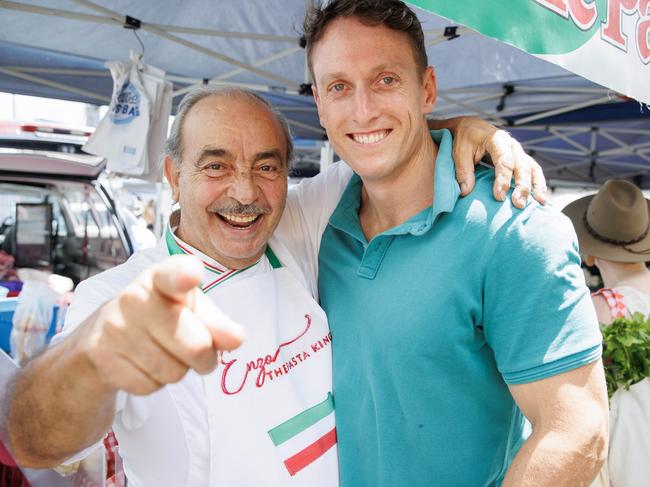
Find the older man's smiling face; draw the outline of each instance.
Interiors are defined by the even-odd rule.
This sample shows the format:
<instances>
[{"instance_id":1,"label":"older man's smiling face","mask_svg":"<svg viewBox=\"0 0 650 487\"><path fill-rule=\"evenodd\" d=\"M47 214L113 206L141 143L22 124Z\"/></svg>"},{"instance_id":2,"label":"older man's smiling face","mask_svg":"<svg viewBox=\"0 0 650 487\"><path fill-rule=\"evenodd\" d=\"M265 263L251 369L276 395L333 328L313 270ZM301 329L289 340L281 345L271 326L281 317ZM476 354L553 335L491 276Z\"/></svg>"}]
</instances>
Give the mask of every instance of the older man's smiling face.
<instances>
[{"instance_id":1,"label":"older man's smiling face","mask_svg":"<svg viewBox=\"0 0 650 487\"><path fill-rule=\"evenodd\" d=\"M188 113L182 131L182 163L175 167L171 161L166 161L166 169L175 199L179 201L181 209L179 236L186 242L229 268L240 269L256 262L264 252L266 243L278 224L286 203L288 166L286 141L280 124L274 114L260 102L244 96L210 96L199 101Z\"/></svg>"}]
</instances>

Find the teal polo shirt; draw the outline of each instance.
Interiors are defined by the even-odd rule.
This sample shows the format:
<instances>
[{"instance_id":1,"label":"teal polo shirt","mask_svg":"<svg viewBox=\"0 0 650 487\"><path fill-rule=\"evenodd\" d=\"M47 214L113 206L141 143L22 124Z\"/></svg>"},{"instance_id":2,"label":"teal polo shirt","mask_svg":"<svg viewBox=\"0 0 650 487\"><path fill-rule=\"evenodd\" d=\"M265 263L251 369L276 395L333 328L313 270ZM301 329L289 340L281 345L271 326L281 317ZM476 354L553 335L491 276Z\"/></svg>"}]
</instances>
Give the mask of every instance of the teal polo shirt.
<instances>
[{"instance_id":1,"label":"teal polo shirt","mask_svg":"<svg viewBox=\"0 0 650 487\"><path fill-rule=\"evenodd\" d=\"M528 425L509 393L508 384L522 384L558 374L597 360L601 354L601 336L580 265L576 236L570 221L550 205L543 207L531 202L523 211L492 199L493 169L477 168L475 189L468 197L460 198L451 155L452 139L448 131L431 132L440 145L435 165L435 193L433 205L405 222L366 241L360 226L358 214L362 182L355 174L348 184L323 236L319 256L319 285L322 308L327 312L333 337L333 383L336 408L341 487L375 486L469 486L500 485L512 459L525 440Z\"/></svg>"}]
</instances>

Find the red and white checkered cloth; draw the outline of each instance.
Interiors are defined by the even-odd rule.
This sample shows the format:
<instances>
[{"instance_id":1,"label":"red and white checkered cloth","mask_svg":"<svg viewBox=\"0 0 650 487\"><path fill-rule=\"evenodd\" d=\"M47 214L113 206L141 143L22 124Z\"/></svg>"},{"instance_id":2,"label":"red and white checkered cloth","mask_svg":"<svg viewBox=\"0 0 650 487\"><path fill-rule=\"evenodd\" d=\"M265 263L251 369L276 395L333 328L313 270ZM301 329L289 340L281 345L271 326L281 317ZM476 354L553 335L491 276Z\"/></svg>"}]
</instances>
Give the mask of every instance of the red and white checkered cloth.
<instances>
[{"instance_id":1,"label":"red and white checkered cloth","mask_svg":"<svg viewBox=\"0 0 650 487\"><path fill-rule=\"evenodd\" d=\"M610 288L603 288L591 294L593 296L600 295L605 299L610 309L613 319L622 318L627 315L627 306L625 305L623 296L619 293Z\"/></svg>"},{"instance_id":2,"label":"red and white checkered cloth","mask_svg":"<svg viewBox=\"0 0 650 487\"><path fill-rule=\"evenodd\" d=\"M106 487L125 487L126 483L122 460L118 452L118 442L112 430L111 430L103 440L106 462Z\"/></svg>"}]
</instances>

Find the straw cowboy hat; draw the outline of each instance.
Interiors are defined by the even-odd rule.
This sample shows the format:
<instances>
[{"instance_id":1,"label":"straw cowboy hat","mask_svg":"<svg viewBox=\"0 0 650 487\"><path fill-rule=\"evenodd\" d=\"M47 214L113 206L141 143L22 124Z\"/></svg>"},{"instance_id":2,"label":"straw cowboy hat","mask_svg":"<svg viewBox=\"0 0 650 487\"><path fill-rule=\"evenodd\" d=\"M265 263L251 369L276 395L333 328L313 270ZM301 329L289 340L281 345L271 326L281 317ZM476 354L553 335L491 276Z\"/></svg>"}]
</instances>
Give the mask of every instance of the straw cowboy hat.
<instances>
[{"instance_id":1,"label":"straw cowboy hat","mask_svg":"<svg viewBox=\"0 0 650 487\"><path fill-rule=\"evenodd\" d=\"M581 253L612 261L623 262L637 262L650 261L650 202L643 195L640 189L632 183L622 180L610 180L603 185L597 194L578 199L564 208L563 212L571 219L578 237Z\"/></svg>"}]
</instances>

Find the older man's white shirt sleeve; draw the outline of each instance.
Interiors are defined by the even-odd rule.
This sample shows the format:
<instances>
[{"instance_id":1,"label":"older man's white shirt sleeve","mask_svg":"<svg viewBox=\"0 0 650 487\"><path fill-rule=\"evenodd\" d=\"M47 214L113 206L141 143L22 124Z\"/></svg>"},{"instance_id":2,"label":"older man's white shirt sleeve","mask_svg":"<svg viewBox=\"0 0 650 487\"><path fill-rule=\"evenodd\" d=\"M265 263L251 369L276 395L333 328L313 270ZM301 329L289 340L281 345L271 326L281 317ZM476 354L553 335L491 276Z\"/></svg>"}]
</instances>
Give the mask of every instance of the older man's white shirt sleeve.
<instances>
[{"instance_id":1,"label":"older man's white shirt sleeve","mask_svg":"<svg viewBox=\"0 0 650 487\"><path fill-rule=\"evenodd\" d=\"M51 345L55 345L71 334L85 321L103 305L114 297L137 277L140 272L156 261L157 253L152 249L139 255L135 255L125 263L121 265L83 281L77 286L72 303L66 314L63 330L52 339ZM150 408L149 400L145 398L140 403L136 401L130 401L131 397L125 391L118 391L116 399L115 414L126 412L132 424L140 424L147 415ZM103 439L67 459L65 464L71 464L83 459L102 444Z\"/></svg>"},{"instance_id":2,"label":"older man's white shirt sleeve","mask_svg":"<svg viewBox=\"0 0 650 487\"><path fill-rule=\"evenodd\" d=\"M345 163L341 161L332 165L323 172L312 178L304 179L298 185L292 186L289 190L285 211L274 236L282 241L288 248L297 263L309 280L313 291L317 290L318 268L318 254L322 235L329 221L330 217L337 205L343 192L353 173L350 167Z\"/></svg>"},{"instance_id":3,"label":"older man's white shirt sleeve","mask_svg":"<svg viewBox=\"0 0 650 487\"><path fill-rule=\"evenodd\" d=\"M50 346L55 345L63 340L73 332L87 319L104 304L114 296L119 288L117 285L111 285L101 274L97 276L81 282L77 287L75 291L73 300L66 314L64 326L61 332L54 336L51 342ZM103 439L84 449L65 461L64 464L69 465L77 462L85 458L96 449L101 447ZM120 410L124 405L126 394L119 392L116 401L116 411Z\"/></svg>"}]
</instances>

